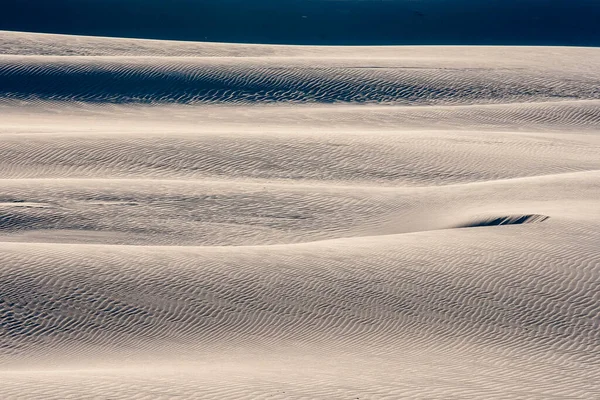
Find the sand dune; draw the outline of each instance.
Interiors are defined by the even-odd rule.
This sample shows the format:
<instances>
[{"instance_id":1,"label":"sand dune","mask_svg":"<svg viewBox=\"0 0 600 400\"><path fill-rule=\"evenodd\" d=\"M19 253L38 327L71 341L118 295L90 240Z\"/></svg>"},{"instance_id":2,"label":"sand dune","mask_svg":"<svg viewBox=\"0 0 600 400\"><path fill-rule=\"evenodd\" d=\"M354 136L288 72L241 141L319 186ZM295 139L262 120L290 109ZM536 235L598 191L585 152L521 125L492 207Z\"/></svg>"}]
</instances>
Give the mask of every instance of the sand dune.
<instances>
[{"instance_id":1,"label":"sand dune","mask_svg":"<svg viewBox=\"0 0 600 400\"><path fill-rule=\"evenodd\" d=\"M333 399L596 398L600 396L599 276L600 272L600 53L596 49L481 47L314 47L162 42L0 32L0 397L4 399L129 398Z\"/></svg>"}]
</instances>

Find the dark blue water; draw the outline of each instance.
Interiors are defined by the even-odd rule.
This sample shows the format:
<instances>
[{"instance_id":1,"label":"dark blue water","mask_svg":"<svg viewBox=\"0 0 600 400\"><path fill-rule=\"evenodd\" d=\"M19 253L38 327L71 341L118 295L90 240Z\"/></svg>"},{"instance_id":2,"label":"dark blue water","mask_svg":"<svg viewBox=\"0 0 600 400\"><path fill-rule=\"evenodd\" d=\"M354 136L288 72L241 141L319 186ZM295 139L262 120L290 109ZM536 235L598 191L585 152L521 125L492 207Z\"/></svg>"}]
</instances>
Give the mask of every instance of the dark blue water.
<instances>
[{"instance_id":1,"label":"dark blue water","mask_svg":"<svg viewBox=\"0 0 600 400\"><path fill-rule=\"evenodd\" d=\"M600 46L600 0L0 0L0 30L6 30L145 38L253 43L320 44L433 44L550 45Z\"/></svg>"}]
</instances>

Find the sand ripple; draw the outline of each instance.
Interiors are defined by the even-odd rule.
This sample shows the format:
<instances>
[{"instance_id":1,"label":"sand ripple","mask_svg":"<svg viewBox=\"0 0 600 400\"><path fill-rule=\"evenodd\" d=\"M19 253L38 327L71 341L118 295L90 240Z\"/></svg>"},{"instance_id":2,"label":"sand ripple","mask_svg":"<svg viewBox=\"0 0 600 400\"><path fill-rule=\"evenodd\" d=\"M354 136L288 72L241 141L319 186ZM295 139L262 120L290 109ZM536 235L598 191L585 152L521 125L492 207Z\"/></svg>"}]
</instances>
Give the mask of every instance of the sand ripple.
<instances>
[{"instance_id":1,"label":"sand ripple","mask_svg":"<svg viewBox=\"0 0 600 400\"><path fill-rule=\"evenodd\" d=\"M197 398L232 399L533 399L594 399L600 397L600 246L600 136L600 54L596 49L413 47L317 47L205 44L74 37L0 32L0 398L5 399L53 399L78 398L149 399Z\"/></svg>"}]
</instances>

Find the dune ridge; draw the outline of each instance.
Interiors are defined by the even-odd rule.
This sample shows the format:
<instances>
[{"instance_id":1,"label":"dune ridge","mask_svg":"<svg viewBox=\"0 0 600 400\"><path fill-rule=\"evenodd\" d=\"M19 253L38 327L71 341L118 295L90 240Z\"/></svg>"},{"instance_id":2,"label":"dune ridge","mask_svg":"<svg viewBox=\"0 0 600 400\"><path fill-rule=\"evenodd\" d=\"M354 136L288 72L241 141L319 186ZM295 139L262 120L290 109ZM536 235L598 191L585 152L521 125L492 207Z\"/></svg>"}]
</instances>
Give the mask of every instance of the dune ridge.
<instances>
[{"instance_id":1,"label":"dune ridge","mask_svg":"<svg viewBox=\"0 0 600 400\"><path fill-rule=\"evenodd\" d=\"M67 398L368 399L593 399L600 396L600 236L600 74L598 49L485 47L311 47L169 42L0 32L0 397L8 399L62 399Z\"/></svg>"}]
</instances>

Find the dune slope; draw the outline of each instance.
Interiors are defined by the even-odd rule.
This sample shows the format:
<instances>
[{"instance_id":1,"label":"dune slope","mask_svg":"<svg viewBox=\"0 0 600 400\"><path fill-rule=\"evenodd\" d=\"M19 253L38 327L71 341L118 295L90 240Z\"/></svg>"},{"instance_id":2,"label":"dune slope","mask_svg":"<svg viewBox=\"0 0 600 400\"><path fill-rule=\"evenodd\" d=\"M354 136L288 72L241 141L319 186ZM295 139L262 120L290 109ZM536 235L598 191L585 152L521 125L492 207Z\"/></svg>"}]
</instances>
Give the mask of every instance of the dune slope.
<instances>
[{"instance_id":1,"label":"dune slope","mask_svg":"<svg viewBox=\"0 0 600 400\"><path fill-rule=\"evenodd\" d=\"M185 43L0 32L0 397L10 399L110 398L321 399L548 399L553 398L592 399L600 397L600 205L600 53L597 49L482 47L320 47Z\"/></svg>"}]
</instances>

